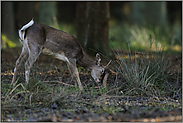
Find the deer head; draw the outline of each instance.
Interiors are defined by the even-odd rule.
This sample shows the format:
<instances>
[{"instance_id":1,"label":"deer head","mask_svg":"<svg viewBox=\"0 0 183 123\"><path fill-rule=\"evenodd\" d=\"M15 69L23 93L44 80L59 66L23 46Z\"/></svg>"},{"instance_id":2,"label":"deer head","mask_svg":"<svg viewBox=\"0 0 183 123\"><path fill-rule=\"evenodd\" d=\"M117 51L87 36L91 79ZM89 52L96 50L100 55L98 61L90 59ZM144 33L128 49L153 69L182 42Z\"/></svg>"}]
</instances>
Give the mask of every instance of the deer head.
<instances>
[{"instance_id":1,"label":"deer head","mask_svg":"<svg viewBox=\"0 0 183 123\"><path fill-rule=\"evenodd\" d=\"M110 63L111 61L105 66L102 66L101 63L101 59L99 54L97 52L96 57L96 65L92 67L91 74L91 75L96 82L100 82L102 78L102 76L104 73L107 67Z\"/></svg>"}]
</instances>

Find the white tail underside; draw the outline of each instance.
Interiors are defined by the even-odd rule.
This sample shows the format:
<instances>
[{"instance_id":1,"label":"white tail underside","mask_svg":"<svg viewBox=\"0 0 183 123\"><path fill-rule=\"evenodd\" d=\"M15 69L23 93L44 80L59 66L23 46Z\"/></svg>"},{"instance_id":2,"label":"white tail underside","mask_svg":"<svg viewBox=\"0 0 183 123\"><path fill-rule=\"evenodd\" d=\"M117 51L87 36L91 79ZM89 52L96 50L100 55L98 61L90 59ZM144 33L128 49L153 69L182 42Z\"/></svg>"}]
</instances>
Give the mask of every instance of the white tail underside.
<instances>
[{"instance_id":1,"label":"white tail underside","mask_svg":"<svg viewBox=\"0 0 183 123\"><path fill-rule=\"evenodd\" d=\"M19 31L19 36L21 40L24 40L25 31L23 30L25 30L29 27L33 25L34 23L33 18L29 23L23 26ZM22 33L22 31L23 31L23 32Z\"/></svg>"}]
</instances>

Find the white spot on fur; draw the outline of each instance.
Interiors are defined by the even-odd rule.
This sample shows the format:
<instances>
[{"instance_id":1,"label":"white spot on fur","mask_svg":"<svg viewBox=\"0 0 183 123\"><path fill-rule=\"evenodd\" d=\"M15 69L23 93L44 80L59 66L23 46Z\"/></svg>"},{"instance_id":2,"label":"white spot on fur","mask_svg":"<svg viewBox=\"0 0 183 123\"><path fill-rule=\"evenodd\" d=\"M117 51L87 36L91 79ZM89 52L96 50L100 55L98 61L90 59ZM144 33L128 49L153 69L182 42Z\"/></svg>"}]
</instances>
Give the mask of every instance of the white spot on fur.
<instances>
[{"instance_id":1,"label":"white spot on fur","mask_svg":"<svg viewBox=\"0 0 183 123\"><path fill-rule=\"evenodd\" d=\"M64 61L68 63L70 63L68 59L65 55L64 52L59 53L55 53L50 50L46 48L44 48L42 52L45 54L50 55L52 55L56 58L60 60Z\"/></svg>"},{"instance_id":2,"label":"white spot on fur","mask_svg":"<svg viewBox=\"0 0 183 123\"><path fill-rule=\"evenodd\" d=\"M30 73L27 71L25 71L25 74L28 75Z\"/></svg>"},{"instance_id":3,"label":"white spot on fur","mask_svg":"<svg viewBox=\"0 0 183 123\"><path fill-rule=\"evenodd\" d=\"M56 53L55 56L55 58L62 60L68 63L69 63L69 62L68 58L63 54L65 53L58 54L60 53Z\"/></svg>"},{"instance_id":4,"label":"white spot on fur","mask_svg":"<svg viewBox=\"0 0 183 123\"><path fill-rule=\"evenodd\" d=\"M29 80L29 72L27 71L25 71L25 76L27 84Z\"/></svg>"},{"instance_id":5,"label":"white spot on fur","mask_svg":"<svg viewBox=\"0 0 183 123\"><path fill-rule=\"evenodd\" d=\"M49 55L53 55L54 53L50 50L46 48L43 48L42 52L45 54Z\"/></svg>"}]
</instances>

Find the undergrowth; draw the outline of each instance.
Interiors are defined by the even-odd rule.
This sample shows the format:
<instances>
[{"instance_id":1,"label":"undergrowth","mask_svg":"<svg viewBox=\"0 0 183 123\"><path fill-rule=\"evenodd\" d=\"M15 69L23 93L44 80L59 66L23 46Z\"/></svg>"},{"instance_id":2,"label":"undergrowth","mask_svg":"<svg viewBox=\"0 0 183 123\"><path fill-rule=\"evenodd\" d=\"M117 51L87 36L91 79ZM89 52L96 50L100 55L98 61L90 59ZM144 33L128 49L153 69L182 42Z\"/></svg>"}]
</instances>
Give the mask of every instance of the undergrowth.
<instances>
[{"instance_id":1,"label":"undergrowth","mask_svg":"<svg viewBox=\"0 0 183 123\"><path fill-rule=\"evenodd\" d=\"M176 96L181 93L181 87L179 86L180 82L181 71L178 68L176 76L170 76L170 69L172 66L172 59L169 58L168 55L163 52L150 52L146 53L140 52L130 52L132 51L129 46L129 51L127 54L123 54L123 51L119 49L114 52L116 56L117 60L112 62L114 67L114 71L117 73L114 82L109 83L114 83L113 85L109 85L105 88L101 86L97 85L93 85L92 87L87 87L83 84L85 86L85 90L81 91L73 86L72 87L68 87L58 83L53 83L48 81L46 82L44 81L48 74L42 74L36 71L36 69L42 69L38 65L38 63L36 63L31 75L29 84L26 87L24 76L20 75L17 80L17 83L15 87L11 87L2 81L2 89L1 91L3 95L3 104L5 105L11 103L12 101L16 104L41 105L45 105L45 106L49 105L54 102L67 102L86 103L81 101L84 95L89 95L90 100L91 100L89 105L94 105L97 103L95 98L99 96L100 98L96 99L100 102L100 99L104 98L107 96L132 96L136 95L147 96L147 97L152 96L158 97L167 96L173 95L173 99ZM84 68L78 68L80 72L84 71L85 72ZM117 75L125 79L118 80ZM71 107L67 103L61 106ZM115 85L115 80L122 84ZM105 102L102 101L102 104L106 105ZM174 84L171 83L173 78ZM180 64L182 59L179 59ZM54 65L49 66L54 68ZM23 71L23 69L20 70Z\"/></svg>"},{"instance_id":2,"label":"undergrowth","mask_svg":"<svg viewBox=\"0 0 183 123\"><path fill-rule=\"evenodd\" d=\"M103 112L114 113L123 111L126 109L121 107L125 105L130 105L127 98L127 102L117 103L111 103L110 97L116 98L117 97L123 98L136 96L149 97L156 97L158 100L163 97L169 97L173 98L182 93L182 89L180 85L181 77L181 68L177 68L175 75L171 75L170 69L173 65L173 61L168 54L163 51L161 39L168 41L169 37L158 37L162 32L158 36L154 36L161 30L155 27L156 32L150 31L146 28L142 28L134 27L136 29L129 28L130 35L132 35L131 39L125 29L128 29L128 25L127 24L123 31L120 27L114 30L110 34L112 42L110 43L114 50L113 50L117 60L112 62L114 67L113 70L117 73L115 79L109 83L114 83L113 85L107 85L106 88L98 85L94 85L91 87L87 87L82 83L84 87L84 91L80 91L79 89L72 86L67 86L57 83L59 82L53 83L49 81L45 82L45 78L47 78L47 74L43 74L43 71L37 73L37 69L40 70L43 68L38 67L38 63L33 64L36 66L31 73L33 73L27 86L25 84L24 75L19 75L16 86L12 87L7 84L2 80L1 85L2 104L3 108L9 107L24 106L33 108L36 107L47 107L51 108L54 102L57 104L59 108L68 110L86 107L94 112L98 112L99 113ZM134 42L138 43L142 46L146 45L146 48L143 48L137 52L135 50L139 48L133 49L136 44L133 46ZM73 32L73 31L69 24L68 27L62 27L69 29L65 32ZM81 71L87 72L81 67L77 69L80 73ZM54 67L53 62L48 66L48 70L49 68ZM148 52L142 52L147 49L151 49L152 47L153 49ZM127 53L125 54L121 49L126 49ZM160 43L162 48L156 47L154 51L154 46L160 46ZM178 59L179 63L182 63L181 59ZM115 84L116 80L121 84ZM119 79L118 76L119 76L125 79ZM155 40L156 38L157 42L150 42ZM162 110L167 110L165 106ZM122 38L121 42L117 41ZM127 40L130 42L122 42ZM23 68L19 71L24 71ZM65 82L70 84L70 81ZM145 106L151 104L144 104ZM120 34L124 31L123 35ZM126 34L126 37L122 36ZM162 106L159 103L158 106Z\"/></svg>"},{"instance_id":3,"label":"undergrowth","mask_svg":"<svg viewBox=\"0 0 183 123\"><path fill-rule=\"evenodd\" d=\"M181 79L180 76L181 72L177 68L176 82L177 83L175 83L171 81L173 77L170 70L173 67L178 67L177 65L171 66L173 65L173 61L169 55L171 55L163 52L165 51L161 51L151 52L152 51L146 52L138 52L134 50L131 50L130 46L128 44L128 53L124 54L124 50L118 49L113 50L115 55L118 59L112 64L116 67L113 69L116 69L117 73L125 79L125 82L120 83L124 83L119 91L124 95L130 95L157 96L157 97L175 95L173 96L174 98L176 94L179 94L175 92L177 92L181 93L180 80L179 82L177 81ZM181 62L181 59L179 59L179 62Z\"/></svg>"}]
</instances>

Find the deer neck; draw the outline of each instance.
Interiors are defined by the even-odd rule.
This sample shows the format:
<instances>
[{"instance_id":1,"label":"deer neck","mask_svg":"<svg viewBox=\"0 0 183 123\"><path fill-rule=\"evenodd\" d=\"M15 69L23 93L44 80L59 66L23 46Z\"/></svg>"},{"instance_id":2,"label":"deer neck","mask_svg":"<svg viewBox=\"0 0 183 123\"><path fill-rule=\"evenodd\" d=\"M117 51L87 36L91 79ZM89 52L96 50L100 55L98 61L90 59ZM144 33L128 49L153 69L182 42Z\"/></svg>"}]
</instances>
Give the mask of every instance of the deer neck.
<instances>
[{"instance_id":1,"label":"deer neck","mask_svg":"<svg viewBox=\"0 0 183 123\"><path fill-rule=\"evenodd\" d=\"M78 62L78 64L86 69L88 70L86 71L91 71L94 66L96 66L96 65L95 61L91 58L83 51L83 56Z\"/></svg>"}]
</instances>

